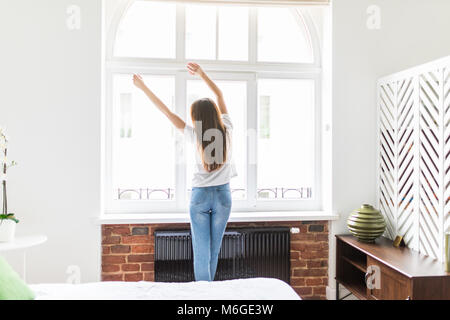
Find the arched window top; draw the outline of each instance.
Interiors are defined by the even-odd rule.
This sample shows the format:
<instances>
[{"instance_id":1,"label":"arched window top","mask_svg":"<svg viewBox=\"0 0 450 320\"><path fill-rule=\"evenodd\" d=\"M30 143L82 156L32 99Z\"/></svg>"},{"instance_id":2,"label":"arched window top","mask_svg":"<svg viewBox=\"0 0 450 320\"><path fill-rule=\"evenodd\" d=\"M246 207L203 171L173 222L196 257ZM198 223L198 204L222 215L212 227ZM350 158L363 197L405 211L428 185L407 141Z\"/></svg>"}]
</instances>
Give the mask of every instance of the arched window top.
<instances>
[{"instance_id":1,"label":"arched window top","mask_svg":"<svg viewBox=\"0 0 450 320\"><path fill-rule=\"evenodd\" d=\"M187 4L181 4L173 2L130 1L114 28L112 43L110 47L112 57L119 58L136 58L176 60L180 61L192 59L210 61L231 61L252 63L282 63L309 64L318 63L318 58L314 26L300 9L289 7L269 7L251 8L243 6L222 6Z\"/></svg>"},{"instance_id":2,"label":"arched window top","mask_svg":"<svg viewBox=\"0 0 450 320\"><path fill-rule=\"evenodd\" d=\"M134 1L128 8L123 15L117 30L114 47L114 56L123 57L156 58L164 58L171 59L175 58L176 40L176 5L173 3L168 3L145 1Z\"/></svg>"}]
</instances>

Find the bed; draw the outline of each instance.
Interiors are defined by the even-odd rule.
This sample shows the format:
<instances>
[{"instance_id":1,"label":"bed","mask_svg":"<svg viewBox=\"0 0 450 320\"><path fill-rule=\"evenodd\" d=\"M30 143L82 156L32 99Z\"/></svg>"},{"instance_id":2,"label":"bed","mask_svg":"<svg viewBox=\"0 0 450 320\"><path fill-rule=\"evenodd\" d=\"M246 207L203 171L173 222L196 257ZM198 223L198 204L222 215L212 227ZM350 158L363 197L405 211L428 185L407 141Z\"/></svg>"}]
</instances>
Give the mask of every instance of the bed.
<instances>
[{"instance_id":1,"label":"bed","mask_svg":"<svg viewBox=\"0 0 450 320\"><path fill-rule=\"evenodd\" d=\"M290 286L281 280L269 278L253 278L251 279L243 279L208 282L204 281L194 282L174 283L152 282L140 281L142 282L104 282L80 284L44 284L30 285L31 289L35 292L37 300L300 300L300 298Z\"/></svg>"}]
</instances>

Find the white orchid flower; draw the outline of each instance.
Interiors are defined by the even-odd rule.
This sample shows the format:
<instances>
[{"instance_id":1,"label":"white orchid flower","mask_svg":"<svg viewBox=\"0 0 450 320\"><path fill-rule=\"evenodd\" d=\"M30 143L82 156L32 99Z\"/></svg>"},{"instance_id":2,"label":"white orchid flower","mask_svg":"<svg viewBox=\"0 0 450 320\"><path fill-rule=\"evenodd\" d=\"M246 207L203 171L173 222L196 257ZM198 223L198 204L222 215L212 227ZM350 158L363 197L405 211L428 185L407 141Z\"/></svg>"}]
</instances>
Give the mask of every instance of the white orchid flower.
<instances>
[{"instance_id":1,"label":"white orchid flower","mask_svg":"<svg viewBox=\"0 0 450 320\"><path fill-rule=\"evenodd\" d=\"M18 163L17 162L13 160L13 162L12 160L8 166L7 164L7 168L10 168L18 165Z\"/></svg>"}]
</instances>

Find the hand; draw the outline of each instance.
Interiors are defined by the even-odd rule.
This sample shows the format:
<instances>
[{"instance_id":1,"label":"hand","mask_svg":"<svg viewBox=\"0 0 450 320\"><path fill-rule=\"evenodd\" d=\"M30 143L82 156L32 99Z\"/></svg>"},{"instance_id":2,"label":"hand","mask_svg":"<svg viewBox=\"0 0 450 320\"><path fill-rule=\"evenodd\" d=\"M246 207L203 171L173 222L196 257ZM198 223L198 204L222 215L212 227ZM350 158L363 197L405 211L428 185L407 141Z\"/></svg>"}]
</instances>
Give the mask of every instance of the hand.
<instances>
[{"instance_id":1,"label":"hand","mask_svg":"<svg viewBox=\"0 0 450 320\"><path fill-rule=\"evenodd\" d=\"M146 87L145 83L144 82L144 81L140 75L134 74L133 77L133 82L136 87L142 90L142 89Z\"/></svg>"},{"instance_id":2,"label":"hand","mask_svg":"<svg viewBox=\"0 0 450 320\"><path fill-rule=\"evenodd\" d=\"M187 66L188 72L192 75L197 75L202 76L203 72L202 68L196 63L191 62L187 64Z\"/></svg>"}]
</instances>

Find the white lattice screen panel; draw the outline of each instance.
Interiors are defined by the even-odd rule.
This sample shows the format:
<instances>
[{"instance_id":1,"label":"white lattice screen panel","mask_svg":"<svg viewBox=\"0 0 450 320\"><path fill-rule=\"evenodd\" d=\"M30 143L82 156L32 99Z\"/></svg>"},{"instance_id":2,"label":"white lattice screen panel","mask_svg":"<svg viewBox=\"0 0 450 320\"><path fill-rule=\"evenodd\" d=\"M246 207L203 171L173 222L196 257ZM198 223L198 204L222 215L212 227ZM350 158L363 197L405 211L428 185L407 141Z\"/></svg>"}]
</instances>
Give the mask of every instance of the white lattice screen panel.
<instances>
[{"instance_id":1,"label":"white lattice screen panel","mask_svg":"<svg viewBox=\"0 0 450 320\"><path fill-rule=\"evenodd\" d=\"M444 71L444 91L445 125L445 161L445 167L444 165L445 173L445 191L444 198L445 202L444 215L444 228L445 232L450 232L450 67L448 64Z\"/></svg>"},{"instance_id":2,"label":"white lattice screen panel","mask_svg":"<svg viewBox=\"0 0 450 320\"><path fill-rule=\"evenodd\" d=\"M450 57L380 79L378 85L378 204L387 222L386 236L393 238L397 235L402 235L408 246L428 255L439 259L443 258L444 233L450 230Z\"/></svg>"},{"instance_id":3,"label":"white lattice screen panel","mask_svg":"<svg viewBox=\"0 0 450 320\"><path fill-rule=\"evenodd\" d=\"M395 150L397 149L396 144L397 137L396 130L396 118L397 114L396 101L396 84L388 82L380 85L379 105L380 111L379 125L380 129L380 151L379 168L380 172L379 179L379 192L380 196L379 201L380 208L384 214L387 221L387 229L386 233L391 237L395 234L396 217L397 187L396 157Z\"/></svg>"},{"instance_id":4,"label":"white lattice screen panel","mask_svg":"<svg viewBox=\"0 0 450 320\"><path fill-rule=\"evenodd\" d=\"M397 82L397 125L398 131L397 138L398 142L397 147L397 165L398 169L397 174L398 201L397 212L397 233L404 235L405 241L412 242L414 234L414 219L412 218L414 214L413 202L414 196L414 162L415 156L414 151L415 146L414 135L414 123L415 119L414 110L414 83L412 78L408 78L404 80Z\"/></svg>"}]
</instances>

